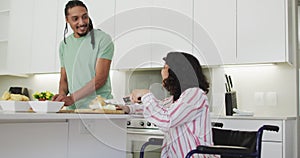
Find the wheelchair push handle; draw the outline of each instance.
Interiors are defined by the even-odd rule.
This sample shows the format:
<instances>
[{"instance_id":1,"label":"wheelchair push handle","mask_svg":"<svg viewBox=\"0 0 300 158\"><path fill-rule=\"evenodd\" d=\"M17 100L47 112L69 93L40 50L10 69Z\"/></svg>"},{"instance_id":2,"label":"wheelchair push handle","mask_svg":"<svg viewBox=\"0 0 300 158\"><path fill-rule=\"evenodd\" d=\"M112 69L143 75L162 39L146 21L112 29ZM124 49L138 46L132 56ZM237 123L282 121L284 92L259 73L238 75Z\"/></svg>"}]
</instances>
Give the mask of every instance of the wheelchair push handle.
<instances>
[{"instance_id":1,"label":"wheelchair push handle","mask_svg":"<svg viewBox=\"0 0 300 158\"><path fill-rule=\"evenodd\" d=\"M260 129L259 131L264 130L273 131L278 132L279 131L279 127L278 126L270 125L263 125Z\"/></svg>"}]
</instances>

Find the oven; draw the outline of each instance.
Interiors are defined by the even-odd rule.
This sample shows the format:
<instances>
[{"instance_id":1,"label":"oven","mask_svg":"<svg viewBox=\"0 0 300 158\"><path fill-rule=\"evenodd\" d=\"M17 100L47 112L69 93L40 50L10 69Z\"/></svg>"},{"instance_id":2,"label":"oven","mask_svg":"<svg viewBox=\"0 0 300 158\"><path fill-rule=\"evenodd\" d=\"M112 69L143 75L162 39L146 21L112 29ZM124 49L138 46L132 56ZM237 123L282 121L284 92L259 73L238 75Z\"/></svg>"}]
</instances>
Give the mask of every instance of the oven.
<instances>
[{"instance_id":1,"label":"oven","mask_svg":"<svg viewBox=\"0 0 300 158\"><path fill-rule=\"evenodd\" d=\"M141 116L135 116L128 119L127 124L127 148L126 157L129 158L139 158L140 154L140 150L143 144L147 142L149 138L158 138L163 139L163 134L155 125L148 122ZM161 146L154 145L150 145L146 147L144 157L145 155L145 158L149 157L154 158L160 158L161 148Z\"/></svg>"}]
</instances>

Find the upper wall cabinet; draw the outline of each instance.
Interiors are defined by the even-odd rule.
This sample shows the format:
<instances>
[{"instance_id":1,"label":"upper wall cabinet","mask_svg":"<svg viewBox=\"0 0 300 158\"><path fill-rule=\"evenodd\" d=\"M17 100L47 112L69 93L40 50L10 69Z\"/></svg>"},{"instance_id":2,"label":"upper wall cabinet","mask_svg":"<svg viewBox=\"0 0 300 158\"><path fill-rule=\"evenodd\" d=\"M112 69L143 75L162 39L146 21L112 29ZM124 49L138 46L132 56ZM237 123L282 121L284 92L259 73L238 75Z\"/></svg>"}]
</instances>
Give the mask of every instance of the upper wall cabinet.
<instances>
[{"instance_id":1,"label":"upper wall cabinet","mask_svg":"<svg viewBox=\"0 0 300 158\"><path fill-rule=\"evenodd\" d=\"M236 10L235 12L236 4L236 0L194 0L194 30L193 51L200 61L201 65L214 65L231 64L235 62L236 54Z\"/></svg>"},{"instance_id":2,"label":"upper wall cabinet","mask_svg":"<svg viewBox=\"0 0 300 158\"><path fill-rule=\"evenodd\" d=\"M193 1L191 0L184 1L180 0L116 0L116 15L115 54L113 62L113 69L151 68L162 67L164 63L162 59L169 51L179 51L192 52L193 24Z\"/></svg>"},{"instance_id":3,"label":"upper wall cabinet","mask_svg":"<svg viewBox=\"0 0 300 158\"><path fill-rule=\"evenodd\" d=\"M237 0L237 63L259 63L288 62L292 63L293 58L292 57L296 50L295 48L296 44L296 33L295 29L297 25L296 24L296 6L294 1L290 0Z\"/></svg>"},{"instance_id":4,"label":"upper wall cabinet","mask_svg":"<svg viewBox=\"0 0 300 158\"><path fill-rule=\"evenodd\" d=\"M286 62L293 63L293 56L296 52L296 12L296 2L292 0L229 0L225 1L219 0L198 0L194 2L195 21L194 28L194 51L202 64L210 66L213 65L236 64L272 63L279 62Z\"/></svg>"},{"instance_id":5,"label":"upper wall cabinet","mask_svg":"<svg viewBox=\"0 0 300 158\"><path fill-rule=\"evenodd\" d=\"M8 53L7 56L7 68L10 73L35 73L56 72L59 71L55 69L56 54L56 33L57 11L58 0L51 1L41 0L30 0L26 1L12 0L11 5L9 31Z\"/></svg>"},{"instance_id":6,"label":"upper wall cabinet","mask_svg":"<svg viewBox=\"0 0 300 158\"><path fill-rule=\"evenodd\" d=\"M0 23L1 27L0 32L0 64L1 62L0 69L0 74L7 74L7 67L6 69L7 64L6 57L7 59L7 54L8 36L9 21L10 7L10 1L8 0L0 0Z\"/></svg>"}]
</instances>

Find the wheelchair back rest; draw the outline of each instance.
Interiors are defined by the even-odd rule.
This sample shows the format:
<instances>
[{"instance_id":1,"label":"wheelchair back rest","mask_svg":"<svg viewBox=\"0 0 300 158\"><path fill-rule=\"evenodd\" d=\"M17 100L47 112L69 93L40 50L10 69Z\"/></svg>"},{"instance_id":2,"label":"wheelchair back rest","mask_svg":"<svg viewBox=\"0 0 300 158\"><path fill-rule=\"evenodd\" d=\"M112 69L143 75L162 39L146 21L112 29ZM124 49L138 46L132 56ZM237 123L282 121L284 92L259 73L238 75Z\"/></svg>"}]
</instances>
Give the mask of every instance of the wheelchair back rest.
<instances>
[{"instance_id":1,"label":"wheelchair back rest","mask_svg":"<svg viewBox=\"0 0 300 158\"><path fill-rule=\"evenodd\" d=\"M250 151L255 152L256 150L256 143L257 131L245 131L231 130L216 128L212 128L213 135L213 139L214 145L218 145L235 146L239 146L248 148Z\"/></svg>"}]
</instances>

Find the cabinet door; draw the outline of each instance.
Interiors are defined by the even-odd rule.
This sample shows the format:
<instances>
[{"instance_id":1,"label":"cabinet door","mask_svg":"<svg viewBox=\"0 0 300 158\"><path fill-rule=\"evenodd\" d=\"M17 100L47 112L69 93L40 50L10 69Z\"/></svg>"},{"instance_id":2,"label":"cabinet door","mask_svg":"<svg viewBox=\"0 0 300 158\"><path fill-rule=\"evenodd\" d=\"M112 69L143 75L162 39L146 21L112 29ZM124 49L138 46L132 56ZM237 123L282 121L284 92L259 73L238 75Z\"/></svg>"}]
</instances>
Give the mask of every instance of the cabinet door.
<instances>
[{"instance_id":1,"label":"cabinet door","mask_svg":"<svg viewBox=\"0 0 300 158\"><path fill-rule=\"evenodd\" d=\"M34 10L32 28L33 30L31 39L32 41L32 50L30 54L31 58L30 66L30 73L34 73L59 72L56 65L57 57L56 53L57 53L56 37L57 25L57 14L58 0L47 1L47 0L34 0L33 12Z\"/></svg>"},{"instance_id":2,"label":"cabinet door","mask_svg":"<svg viewBox=\"0 0 300 158\"><path fill-rule=\"evenodd\" d=\"M34 0L18 1L20 0L11 0L10 20L9 29L8 45L7 64L7 68L10 73L26 73L30 72L31 55L32 45L32 41L31 39L33 31L33 15L34 13L33 8L34 4Z\"/></svg>"},{"instance_id":3,"label":"cabinet door","mask_svg":"<svg viewBox=\"0 0 300 158\"><path fill-rule=\"evenodd\" d=\"M115 20L116 18L115 29L115 52L112 65L113 69L129 69L140 68L151 67L150 61L151 53L150 29L149 26L151 26L150 21L150 11L151 1L147 0L116 0L116 13Z\"/></svg>"},{"instance_id":4,"label":"cabinet door","mask_svg":"<svg viewBox=\"0 0 300 158\"><path fill-rule=\"evenodd\" d=\"M0 138L1 142L0 145L0 149L1 157L10 158L19 158L24 157L29 158L41 158L39 157L48 158L66 158L67 156L68 123L64 122L53 122L51 123L14 123L0 124L0 129L1 133Z\"/></svg>"},{"instance_id":5,"label":"cabinet door","mask_svg":"<svg viewBox=\"0 0 300 158\"><path fill-rule=\"evenodd\" d=\"M122 158L126 157L126 119L82 119L78 120L69 120L69 134L68 153L69 151L68 158L81 158L85 157L92 158L106 157L115 158Z\"/></svg>"},{"instance_id":6,"label":"cabinet door","mask_svg":"<svg viewBox=\"0 0 300 158\"><path fill-rule=\"evenodd\" d=\"M206 65L215 65L230 64L234 64L236 60L236 0L195 0L194 3L194 17L195 21L194 26L194 32L193 51L200 61L201 64Z\"/></svg>"},{"instance_id":7,"label":"cabinet door","mask_svg":"<svg viewBox=\"0 0 300 158\"><path fill-rule=\"evenodd\" d=\"M254 63L277 62L286 62L286 9L286 0L238 0L237 3L237 63Z\"/></svg>"},{"instance_id":8,"label":"cabinet door","mask_svg":"<svg viewBox=\"0 0 300 158\"><path fill-rule=\"evenodd\" d=\"M116 0L116 47L113 67L116 69L152 68L157 67L162 67L164 63L162 59L170 51L179 51L192 52L193 16L193 1L191 0L186 1L178 0L151 0L153 1L145 0L126 0L128 1Z\"/></svg>"},{"instance_id":9,"label":"cabinet door","mask_svg":"<svg viewBox=\"0 0 300 158\"><path fill-rule=\"evenodd\" d=\"M152 28L150 34L152 46L151 53L151 67L162 67L165 62L161 59L166 56L168 52L173 51L180 51L190 53L192 53L193 31L193 0L153 0L152 3L153 8L151 10L150 16L151 24Z\"/></svg>"},{"instance_id":10,"label":"cabinet door","mask_svg":"<svg viewBox=\"0 0 300 158\"><path fill-rule=\"evenodd\" d=\"M277 143L275 142L263 142L262 145L262 150L261 157L264 158L283 158L283 147L282 143L278 142Z\"/></svg>"}]
</instances>

